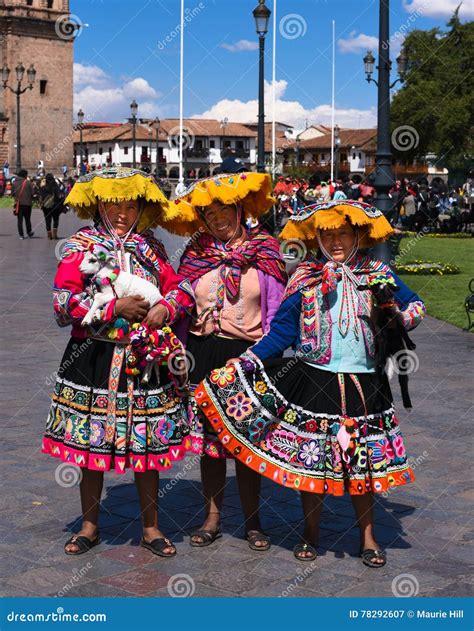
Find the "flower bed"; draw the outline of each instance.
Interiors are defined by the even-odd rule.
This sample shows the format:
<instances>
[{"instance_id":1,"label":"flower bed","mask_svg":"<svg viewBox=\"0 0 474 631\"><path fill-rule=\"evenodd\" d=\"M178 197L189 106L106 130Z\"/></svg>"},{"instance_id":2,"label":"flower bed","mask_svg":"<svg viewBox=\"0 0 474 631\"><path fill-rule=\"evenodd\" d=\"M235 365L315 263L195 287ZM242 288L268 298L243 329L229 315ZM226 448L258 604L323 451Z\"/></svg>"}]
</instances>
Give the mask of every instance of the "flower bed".
<instances>
[{"instance_id":1,"label":"flower bed","mask_svg":"<svg viewBox=\"0 0 474 631\"><path fill-rule=\"evenodd\" d=\"M440 276L452 274L459 274L461 270L458 266L450 263L445 263L419 260L396 264L395 269L398 274L429 275L440 275Z\"/></svg>"}]
</instances>

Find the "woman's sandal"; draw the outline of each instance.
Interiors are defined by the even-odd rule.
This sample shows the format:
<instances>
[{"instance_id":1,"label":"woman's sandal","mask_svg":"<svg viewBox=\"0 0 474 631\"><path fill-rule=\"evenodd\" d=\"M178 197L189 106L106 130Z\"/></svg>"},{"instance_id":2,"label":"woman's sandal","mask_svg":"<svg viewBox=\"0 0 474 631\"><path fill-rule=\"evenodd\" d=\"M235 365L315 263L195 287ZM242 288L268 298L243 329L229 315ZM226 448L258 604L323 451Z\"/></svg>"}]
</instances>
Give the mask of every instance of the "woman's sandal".
<instances>
[{"instance_id":1,"label":"woman's sandal","mask_svg":"<svg viewBox=\"0 0 474 631\"><path fill-rule=\"evenodd\" d=\"M246 538L248 542L249 548L256 551L267 551L271 546L271 540L269 536L258 530L251 530L246 533ZM263 543L263 545L257 545L257 541Z\"/></svg>"},{"instance_id":2,"label":"woman's sandal","mask_svg":"<svg viewBox=\"0 0 474 631\"><path fill-rule=\"evenodd\" d=\"M309 562L313 561L317 558L318 554L316 549L311 545L307 543L300 543L294 546L293 553L297 560L305 562ZM312 556L307 556L308 551ZM302 553L305 553L303 557Z\"/></svg>"},{"instance_id":3,"label":"woman's sandal","mask_svg":"<svg viewBox=\"0 0 474 631\"><path fill-rule=\"evenodd\" d=\"M219 529L215 531L205 530L198 530L192 533L190 537L190 545L194 547L206 547L212 544L213 542L222 537L222 533ZM203 541L193 541L193 537L200 537Z\"/></svg>"},{"instance_id":4,"label":"woman's sandal","mask_svg":"<svg viewBox=\"0 0 474 631\"><path fill-rule=\"evenodd\" d=\"M386 552L381 550L370 549L360 550L360 556L364 565L371 568L377 568L382 567L386 565L387 559ZM381 562L374 562L373 560L374 558L383 560Z\"/></svg>"},{"instance_id":5,"label":"woman's sandal","mask_svg":"<svg viewBox=\"0 0 474 631\"><path fill-rule=\"evenodd\" d=\"M140 545L145 548L149 550L156 555L163 557L173 557L178 553L173 543L169 539L165 537L160 538L154 538L151 542L147 542L143 537L141 540ZM174 547L174 551L165 553L163 550L170 547Z\"/></svg>"},{"instance_id":6,"label":"woman's sandal","mask_svg":"<svg viewBox=\"0 0 474 631\"><path fill-rule=\"evenodd\" d=\"M99 544L100 542L99 534L97 533L94 539L90 539L84 535L75 535L71 536L69 540L65 544L65 554L68 555L74 556L83 554L91 550L95 546ZM71 544L74 544L79 549L76 551L70 551L66 550L66 547Z\"/></svg>"}]
</instances>

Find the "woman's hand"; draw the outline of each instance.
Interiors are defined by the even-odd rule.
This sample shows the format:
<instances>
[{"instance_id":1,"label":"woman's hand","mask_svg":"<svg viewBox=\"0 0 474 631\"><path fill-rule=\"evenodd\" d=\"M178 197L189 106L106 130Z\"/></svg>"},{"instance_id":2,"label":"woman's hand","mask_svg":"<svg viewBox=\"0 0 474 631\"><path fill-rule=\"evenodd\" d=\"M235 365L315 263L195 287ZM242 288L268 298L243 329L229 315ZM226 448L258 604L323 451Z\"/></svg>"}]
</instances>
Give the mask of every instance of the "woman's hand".
<instances>
[{"instance_id":1,"label":"woman's hand","mask_svg":"<svg viewBox=\"0 0 474 631\"><path fill-rule=\"evenodd\" d=\"M115 306L115 315L125 318L128 322L141 322L147 314L149 310L149 303L137 294L132 296L125 297L117 300Z\"/></svg>"},{"instance_id":2,"label":"woman's hand","mask_svg":"<svg viewBox=\"0 0 474 631\"><path fill-rule=\"evenodd\" d=\"M231 358L226 362L226 366L231 366L236 364L240 362L241 361L240 358Z\"/></svg>"},{"instance_id":3,"label":"woman's hand","mask_svg":"<svg viewBox=\"0 0 474 631\"><path fill-rule=\"evenodd\" d=\"M149 325L148 326L153 329L158 329L162 327L165 323L169 316L168 309L162 304L157 304L148 311L148 313L142 323Z\"/></svg>"}]
</instances>

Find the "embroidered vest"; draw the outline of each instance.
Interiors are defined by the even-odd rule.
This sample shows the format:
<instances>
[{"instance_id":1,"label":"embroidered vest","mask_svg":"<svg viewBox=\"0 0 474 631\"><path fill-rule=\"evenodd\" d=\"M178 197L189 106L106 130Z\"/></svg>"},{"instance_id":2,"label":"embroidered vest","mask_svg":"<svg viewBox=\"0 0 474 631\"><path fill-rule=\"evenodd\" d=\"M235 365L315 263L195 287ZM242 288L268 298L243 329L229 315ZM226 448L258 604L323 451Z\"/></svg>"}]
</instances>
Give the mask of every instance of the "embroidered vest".
<instances>
[{"instance_id":1,"label":"embroidered vest","mask_svg":"<svg viewBox=\"0 0 474 631\"><path fill-rule=\"evenodd\" d=\"M295 351L296 356L316 364L327 365L331 359L332 320L328 295L323 295L319 284L309 289L302 289L302 305L300 321L300 340ZM373 303L371 291L363 291L367 300L358 300L357 312L366 350L370 358L375 358L375 339L370 317ZM361 284L367 284L368 274L357 274Z\"/></svg>"}]
</instances>

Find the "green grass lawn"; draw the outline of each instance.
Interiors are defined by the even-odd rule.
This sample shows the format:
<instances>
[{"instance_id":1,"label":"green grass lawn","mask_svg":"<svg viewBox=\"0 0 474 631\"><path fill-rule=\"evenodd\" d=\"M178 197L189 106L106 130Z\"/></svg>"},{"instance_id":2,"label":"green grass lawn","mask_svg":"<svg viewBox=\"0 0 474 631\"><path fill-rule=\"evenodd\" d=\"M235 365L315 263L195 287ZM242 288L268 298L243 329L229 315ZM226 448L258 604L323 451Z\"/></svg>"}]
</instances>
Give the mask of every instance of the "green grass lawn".
<instances>
[{"instance_id":1,"label":"green grass lawn","mask_svg":"<svg viewBox=\"0 0 474 631\"><path fill-rule=\"evenodd\" d=\"M437 238L423 237L418 240L410 237L402 238L400 250L403 254L400 258L400 262L413 261L419 259L445 263L453 263L461 268L461 274L440 276L417 276L409 274L399 274L403 281L423 299L426 304L428 314L462 328L467 326L467 318L464 306L464 300L469 293L468 286L469 282L474 276L474 239Z\"/></svg>"}]
</instances>

